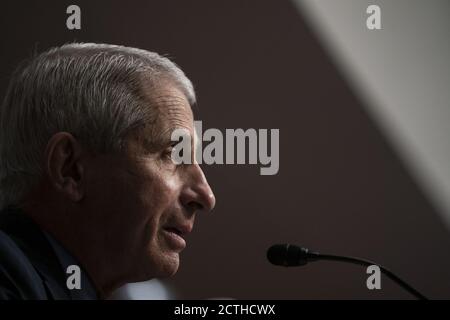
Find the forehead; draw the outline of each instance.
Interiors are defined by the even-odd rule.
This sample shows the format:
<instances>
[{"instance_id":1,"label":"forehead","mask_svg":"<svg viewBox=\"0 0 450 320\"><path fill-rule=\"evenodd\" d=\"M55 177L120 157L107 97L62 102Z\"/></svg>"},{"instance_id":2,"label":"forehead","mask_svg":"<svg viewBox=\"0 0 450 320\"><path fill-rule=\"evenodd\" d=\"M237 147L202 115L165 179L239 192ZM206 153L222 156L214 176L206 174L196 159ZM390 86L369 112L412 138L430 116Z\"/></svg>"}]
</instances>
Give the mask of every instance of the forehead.
<instances>
[{"instance_id":1,"label":"forehead","mask_svg":"<svg viewBox=\"0 0 450 320\"><path fill-rule=\"evenodd\" d=\"M158 126L175 126L175 128L190 126L193 124L193 116L191 107L184 93L175 85L171 82L167 81L161 81L161 82L150 87L144 87L143 89L150 112L154 114L154 120Z\"/></svg>"},{"instance_id":2,"label":"forehead","mask_svg":"<svg viewBox=\"0 0 450 320\"><path fill-rule=\"evenodd\" d=\"M185 94L171 81L167 80L163 80L155 84L144 81L141 89L149 116L147 121L144 126L140 128L135 132L134 137L135 142L139 142L145 149L150 150L161 147L170 142L171 135L174 130L182 128L188 130L193 136L195 133L193 122L193 112Z\"/></svg>"}]
</instances>

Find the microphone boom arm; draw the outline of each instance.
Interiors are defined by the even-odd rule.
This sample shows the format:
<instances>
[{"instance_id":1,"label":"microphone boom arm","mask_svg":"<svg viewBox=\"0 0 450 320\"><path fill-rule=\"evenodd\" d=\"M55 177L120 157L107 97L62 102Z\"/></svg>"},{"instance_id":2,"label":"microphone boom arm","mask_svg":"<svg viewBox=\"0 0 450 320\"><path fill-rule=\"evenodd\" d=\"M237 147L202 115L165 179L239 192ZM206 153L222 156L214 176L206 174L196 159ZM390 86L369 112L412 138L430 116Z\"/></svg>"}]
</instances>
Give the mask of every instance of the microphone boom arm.
<instances>
[{"instance_id":1,"label":"microphone boom arm","mask_svg":"<svg viewBox=\"0 0 450 320\"><path fill-rule=\"evenodd\" d=\"M267 254L267 258L269 262L275 265L288 267L303 266L311 262L322 260L345 262L365 266L369 266L374 265L379 267L383 274L396 283L405 290L420 300L428 300L426 297L388 269L372 261L354 257L348 256L333 255L310 251L309 249L290 244L275 244L268 249Z\"/></svg>"},{"instance_id":2,"label":"microphone boom arm","mask_svg":"<svg viewBox=\"0 0 450 320\"><path fill-rule=\"evenodd\" d=\"M326 254L322 254L314 252L308 252L308 259L311 258L311 260L316 260L316 261L320 260L337 261L350 263L368 267L368 266L373 265L378 266L383 273L390 279L396 283L401 287L417 298L421 300L428 300L426 297L388 269L374 262L367 260L359 258L353 257L341 256Z\"/></svg>"}]
</instances>

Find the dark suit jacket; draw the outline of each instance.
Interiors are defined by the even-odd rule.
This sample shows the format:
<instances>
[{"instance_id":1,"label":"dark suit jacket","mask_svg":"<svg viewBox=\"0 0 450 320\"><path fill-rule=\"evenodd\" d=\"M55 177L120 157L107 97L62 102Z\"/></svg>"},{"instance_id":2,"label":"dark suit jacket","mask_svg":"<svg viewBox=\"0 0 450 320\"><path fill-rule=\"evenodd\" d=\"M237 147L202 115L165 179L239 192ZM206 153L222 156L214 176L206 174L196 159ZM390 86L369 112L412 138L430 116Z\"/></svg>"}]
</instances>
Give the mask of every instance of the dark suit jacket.
<instances>
[{"instance_id":1,"label":"dark suit jacket","mask_svg":"<svg viewBox=\"0 0 450 320\"><path fill-rule=\"evenodd\" d=\"M67 299L71 299L71 295L66 286L66 275L51 245L45 235L40 229L32 220L19 210L13 209L8 209L0 213L0 300L21 299L36 299L40 300L45 299Z\"/></svg>"}]
</instances>

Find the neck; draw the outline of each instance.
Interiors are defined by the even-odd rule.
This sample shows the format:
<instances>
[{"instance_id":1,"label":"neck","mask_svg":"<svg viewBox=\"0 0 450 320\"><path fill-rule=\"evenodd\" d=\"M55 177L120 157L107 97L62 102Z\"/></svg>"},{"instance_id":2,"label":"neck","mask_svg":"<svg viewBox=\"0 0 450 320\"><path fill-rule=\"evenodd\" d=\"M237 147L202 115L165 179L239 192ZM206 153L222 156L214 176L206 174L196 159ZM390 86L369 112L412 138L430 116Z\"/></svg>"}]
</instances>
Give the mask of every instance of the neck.
<instances>
[{"instance_id":1,"label":"neck","mask_svg":"<svg viewBox=\"0 0 450 320\"><path fill-rule=\"evenodd\" d=\"M80 268L86 273L94 286L100 299L106 299L115 289L128 282L127 272L127 265L125 261L117 261L117 251L113 249L108 241L109 237L101 234L102 230L96 230L89 226L98 224L83 220L82 214L75 214L71 212L66 208L57 208L57 206L41 205L35 202L30 202L20 208L33 219L36 224L43 230L49 233L66 251L72 255L79 264ZM77 216L81 218L77 219L70 219Z\"/></svg>"}]
</instances>

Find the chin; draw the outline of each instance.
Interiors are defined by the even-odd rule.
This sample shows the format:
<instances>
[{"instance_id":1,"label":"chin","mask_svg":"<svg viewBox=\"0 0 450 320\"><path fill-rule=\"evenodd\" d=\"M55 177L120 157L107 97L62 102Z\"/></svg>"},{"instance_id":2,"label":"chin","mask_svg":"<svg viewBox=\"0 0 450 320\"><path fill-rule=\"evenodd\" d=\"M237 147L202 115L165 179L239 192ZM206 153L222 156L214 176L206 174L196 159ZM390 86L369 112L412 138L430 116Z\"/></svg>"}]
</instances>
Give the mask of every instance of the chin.
<instances>
[{"instance_id":1,"label":"chin","mask_svg":"<svg viewBox=\"0 0 450 320\"><path fill-rule=\"evenodd\" d=\"M178 253L169 253L165 258L162 267L162 273L161 277L170 277L174 275L175 275L178 270L180 262L179 255Z\"/></svg>"},{"instance_id":2,"label":"chin","mask_svg":"<svg viewBox=\"0 0 450 320\"><path fill-rule=\"evenodd\" d=\"M155 256L153 255L147 259L145 263L141 265L146 266L144 271L147 279L154 278L163 278L170 277L176 274L178 270L180 262L179 254L174 252L165 252Z\"/></svg>"}]
</instances>

